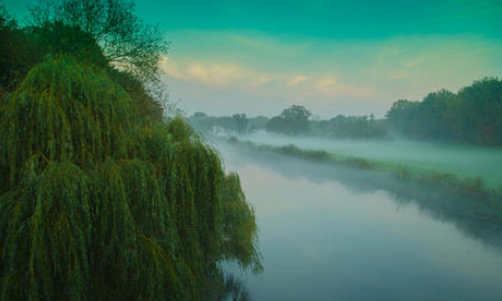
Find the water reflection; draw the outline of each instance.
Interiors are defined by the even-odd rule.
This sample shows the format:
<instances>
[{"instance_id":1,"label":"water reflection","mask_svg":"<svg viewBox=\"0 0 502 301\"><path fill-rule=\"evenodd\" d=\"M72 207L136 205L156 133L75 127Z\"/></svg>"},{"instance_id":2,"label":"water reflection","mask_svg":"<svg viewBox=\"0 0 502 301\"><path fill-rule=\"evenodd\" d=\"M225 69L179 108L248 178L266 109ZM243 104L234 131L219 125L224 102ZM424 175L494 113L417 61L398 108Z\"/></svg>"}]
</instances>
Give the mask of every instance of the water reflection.
<instances>
[{"instance_id":1,"label":"water reflection","mask_svg":"<svg viewBox=\"0 0 502 301\"><path fill-rule=\"evenodd\" d=\"M501 227L491 221L465 215L463 200L447 199L438 200L444 196L440 192L426 191L365 171L354 171L318 165L276 155L235 152L228 146L220 146L228 168L239 172L248 199L255 207L260 228L260 247L264 256L265 273L259 277L243 274L242 278L253 300L482 300L502 300L502 292L499 283L502 278L502 256L500 252Z\"/></svg>"},{"instance_id":2,"label":"water reflection","mask_svg":"<svg viewBox=\"0 0 502 301\"><path fill-rule=\"evenodd\" d=\"M223 275L216 281L221 283L222 291L219 290L207 296L202 298L203 300L214 301L246 301L251 300L248 290L242 282L240 278L231 273L228 273Z\"/></svg>"},{"instance_id":3,"label":"water reflection","mask_svg":"<svg viewBox=\"0 0 502 301\"><path fill-rule=\"evenodd\" d=\"M283 176L290 179L301 179L308 178L311 182L322 183L333 181L343 184L347 189L356 193L368 193L385 190L398 205L403 205L411 203L418 205L422 213L441 221L453 223L464 233L492 247L502 251L502 216L497 219L491 214L483 212L489 208L483 208L481 202L477 203L458 195L454 195L443 190L439 186L435 189L424 189L417 184L401 181L397 181L393 178L371 170L354 169L347 167L340 167L326 166L321 163L309 162L273 153L263 153L243 150L238 146L223 144L218 147L225 152L228 158L234 159L233 163L244 162L252 162L264 165L278 172ZM401 207L397 206L396 211Z\"/></svg>"},{"instance_id":4,"label":"water reflection","mask_svg":"<svg viewBox=\"0 0 502 301\"><path fill-rule=\"evenodd\" d=\"M241 280L233 275L232 276L231 274L226 276L225 283L225 292L226 298L225 296L224 300L233 301L246 301L250 300L249 292L248 291L244 285L243 285Z\"/></svg>"}]
</instances>

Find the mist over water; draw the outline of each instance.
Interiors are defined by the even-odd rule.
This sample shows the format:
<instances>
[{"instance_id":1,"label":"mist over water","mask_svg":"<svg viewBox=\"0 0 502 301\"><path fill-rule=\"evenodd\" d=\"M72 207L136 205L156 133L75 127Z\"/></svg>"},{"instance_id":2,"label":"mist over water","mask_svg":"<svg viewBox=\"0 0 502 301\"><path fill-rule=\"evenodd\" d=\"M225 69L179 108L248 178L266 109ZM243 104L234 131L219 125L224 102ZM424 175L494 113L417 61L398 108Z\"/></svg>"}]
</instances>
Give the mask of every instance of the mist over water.
<instances>
[{"instance_id":1,"label":"mist over water","mask_svg":"<svg viewBox=\"0 0 502 301\"><path fill-rule=\"evenodd\" d=\"M481 177L487 185L497 188L502 186L502 174L499 169L502 165L502 149L468 145L448 144L415 141L402 139L372 140L329 139L285 136L271 134L262 131L241 138L259 144L281 146L292 144L300 148L308 150L323 150L335 156L344 157L351 156L369 160L383 166L394 167L401 166L420 171L434 171L453 174L463 178L472 177L470 178Z\"/></svg>"},{"instance_id":2,"label":"mist over water","mask_svg":"<svg viewBox=\"0 0 502 301\"><path fill-rule=\"evenodd\" d=\"M490 230L490 226L476 226L471 222L445 218L432 207L417 200L409 199L405 201L389 191L371 185L371 178L377 178L377 174L369 171L352 171L319 165L281 156L265 155L255 156L224 144L217 144L225 161L226 168L239 173L248 201L254 206L260 231L260 248L263 254L265 271L263 275L256 276L244 273L240 275L253 300L501 300L502 290L499 285L502 278L502 253L498 243L502 232Z\"/></svg>"}]
</instances>

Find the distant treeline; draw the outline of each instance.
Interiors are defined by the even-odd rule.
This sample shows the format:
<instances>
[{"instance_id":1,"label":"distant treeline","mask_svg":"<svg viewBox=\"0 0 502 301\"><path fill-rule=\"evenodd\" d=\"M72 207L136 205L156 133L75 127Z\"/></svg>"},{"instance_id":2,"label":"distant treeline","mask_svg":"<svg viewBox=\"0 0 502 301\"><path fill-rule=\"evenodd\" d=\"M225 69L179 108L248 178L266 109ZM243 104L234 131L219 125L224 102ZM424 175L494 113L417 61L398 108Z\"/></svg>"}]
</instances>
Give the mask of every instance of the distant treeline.
<instances>
[{"instance_id":1,"label":"distant treeline","mask_svg":"<svg viewBox=\"0 0 502 301\"><path fill-rule=\"evenodd\" d=\"M390 128L411 138L486 145L493 146L502 146L502 81L497 78L485 78L475 82L471 85L463 88L456 94L446 90L441 90L427 95L421 102L405 100L399 100L393 104L387 115Z\"/></svg>"},{"instance_id":2,"label":"distant treeline","mask_svg":"<svg viewBox=\"0 0 502 301\"><path fill-rule=\"evenodd\" d=\"M413 139L486 145L491 146L502 146L502 81L497 78L485 78L461 89L457 94L443 89L429 94L421 101L397 100L391 107L384 119L375 119L373 115L365 116L349 116L339 115L333 118L325 120L311 118L312 114L309 110L302 106L295 105L283 110L280 115L270 118L262 116L247 118L245 114L236 114L232 116L214 117L198 112L190 117L189 121L197 130L207 132L215 132L222 131L240 134L250 133L260 130L286 135L305 135L332 138L364 139L387 138L393 135L398 135Z\"/></svg>"},{"instance_id":3,"label":"distant treeline","mask_svg":"<svg viewBox=\"0 0 502 301\"><path fill-rule=\"evenodd\" d=\"M329 120L323 120L311 119L303 117L297 118L300 114L311 113L301 106L294 106L285 110L281 115L271 118L260 116L249 118L244 114L235 114L232 116L225 116L219 117L209 116L204 113L198 112L189 117L188 121L194 129L200 132L211 133L216 133L223 132L237 134L250 134L262 130L275 133L287 135L312 135L321 137L361 139L368 138L384 138L388 137L385 119L375 119L373 115L367 116L349 116L339 115ZM297 116L294 111L299 111ZM289 115L292 111L293 115Z\"/></svg>"}]
</instances>

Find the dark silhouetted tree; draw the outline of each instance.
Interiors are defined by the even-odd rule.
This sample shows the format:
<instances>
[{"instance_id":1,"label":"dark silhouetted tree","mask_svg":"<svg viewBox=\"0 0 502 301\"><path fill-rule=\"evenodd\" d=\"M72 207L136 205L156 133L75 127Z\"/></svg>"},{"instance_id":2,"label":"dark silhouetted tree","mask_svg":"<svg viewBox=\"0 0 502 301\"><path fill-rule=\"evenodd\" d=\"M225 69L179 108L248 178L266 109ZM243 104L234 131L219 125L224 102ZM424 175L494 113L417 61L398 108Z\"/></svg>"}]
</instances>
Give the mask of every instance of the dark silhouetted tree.
<instances>
[{"instance_id":1,"label":"dark silhouetted tree","mask_svg":"<svg viewBox=\"0 0 502 301\"><path fill-rule=\"evenodd\" d=\"M133 1L125 0L58 0L56 1L42 1L39 5L32 8L32 14L34 22L37 26L42 27L47 23L61 22L66 25L79 27L93 37L101 47L105 57L108 61L127 70L138 78L149 81L157 79L159 70L158 65L161 55L167 52L168 44L162 32L155 26L144 24L142 20L134 14L135 6Z\"/></svg>"},{"instance_id":2,"label":"dark silhouetted tree","mask_svg":"<svg viewBox=\"0 0 502 301\"><path fill-rule=\"evenodd\" d=\"M309 119L312 114L304 106L294 105L282 111L281 115L274 117L268 121L266 128L268 132L273 132L291 135L295 135L305 133L309 130Z\"/></svg>"},{"instance_id":3,"label":"dark silhouetted tree","mask_svg":"<svg viewBox=\"0 0 502 301\"><path fill-rule=\"evenodd\" d=\"M12 91L21 80L25 77L27 73L35 64L41 60L42 55L33 42L32 38L24 33L19 27L16 21L10 17L2 5L0 5L0 96L7 91Z\"/></svg>"},{"instance_id":4,"label":"dark silhouetted tree","mask_svg":"<svg viewBox=\"0 0 502 301\"><path fill-rule=\"evenodd\" d=\"M244 134L247 132L249 123L249 119L246 116L246 114L235 114L231 117L234 119L236 130L239 134Z\"/></svg>"}]
</instances>

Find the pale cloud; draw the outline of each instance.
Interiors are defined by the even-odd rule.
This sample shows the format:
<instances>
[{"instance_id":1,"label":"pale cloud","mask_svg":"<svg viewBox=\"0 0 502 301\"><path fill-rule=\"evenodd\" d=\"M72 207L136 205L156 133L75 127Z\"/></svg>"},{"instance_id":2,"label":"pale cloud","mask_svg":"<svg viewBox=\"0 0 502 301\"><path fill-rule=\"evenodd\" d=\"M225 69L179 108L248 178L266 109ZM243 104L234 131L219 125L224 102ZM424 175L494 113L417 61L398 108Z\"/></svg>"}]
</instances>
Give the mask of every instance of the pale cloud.
<instances>
[{"instance_id":1,"label":"pale cloud","mask_svg":"<svg viewBox=\"0 0 502 301\"><path fill-rule=\"evenodd\" d=\"M274 77L273 76L262 74L264 75L258 75L254 81L252 83L254 86L258 86L272 82L274 79Z\"/></svg>"},{"instance_id":2,"label":"pale cloud","mask_svg":"<svg viewBox=\"0 0 502 301\"><path fill-rule=\"evenodd\" d=\"M341 82L338 81L335 76L327 76L320 79L316 82L315 87L318 91L329 97L333 97L354 96L362 98L369 98L375 94L375 89L371 87L367 87L360 85L354 86L350 84Z\"/></svg>"},{"instance_id":3,"label":"pale cloud","mask_svg":"<svg viewBox=\"0 0 502 301\"><path fill-rule=\"evenodd\" d=\"M456 92L460 87L470 84L473 80L491 75L500 76L502 71L500 56L502 45L500 41L472 35L430 36L399 36L386 39L369 41L351 40L316 40L312 43L303 40L279 39L257 34L223 34L204 32L197 35L199 39L189 39L188 43L215 45L203 49L190 44L176 48L170 53L171 58L162 60L162 68L166 73L173 97L187 100L195 108L223 108L236 112L242 106L258 114L279 111L289 104L302 104L326 115L342 113L351 114L375 114L381 117L394 101L401 98L420 100L430 92L443 88Z\"/></svg>"},{"instance_id":4,"label":"pale cloud","mask_svg":"<svg viewBox=\"0 0 502 301\"><path fill-rule=\"evenodd\" d=\"M289 87L295 86L302 82L306 81L309 78L303 75L299 75L294 77L286 84Z\"/></svg>"},{"instance_id":5,"label":"pale cloud","mask_svg":"<svg viewBox=\"0 0 502 301\"><path fill-rule=\"evenodd\" d=\"M160 65L160 69L168 75L175 78L184 80L185 78L178 70L177 66L176 65L172 60L167 57L163 57L161 60Z\"/></svg>"},{"instance_id":6,"label":"pale cloud","mask_svg":"<svg viewBox=\"0 0 502 301\"><path fill-rule=\"evenodd\" d=\"M372 96L375 91L373 88L362 86L354 86L345 82L338 81L334 75L324 76L313 76L285 74L276 74L252 69L246 66L227 62L216 62L186 61L176 62L171 59L165 59L161 67L167 75L187 83L194 85L203 85L222 90L238 90L260 96L267 95L270 97L288 97L292 99L298 99L298 97L306 97L310 98L314 97L337 97L352 96L362 98L367 98Z\"/></svg>"},{"instance_id":7,"label":"pale cloud","mask_svg":"<svg viewBox=\"0 0 502 301\"><path fill-rule=\"evenodd\" d=\"M328 76L318 81L316 85L319 90L320 91L324 92L328 92L333 88L335 87L337 82L335 77L331 76Z\"/></svg>"},{"instance_id":8,"label":"pale cloud","mask_svg":"<svg viewBox=\"0 0 502 301\"><path fill-rule=\"evenodd\" d=\"M164 59L161 65L161 69L169 76L187 82L191 82L195 84L202 84L208 86L220 88L237 87L242 88L248 86L256 87L266 85L273 83L282 83L282 85L295 85L307 79L305 76L296 76L285 74L277 74L264 72L253 69L241 64L226 62L208 62L196 60L184 60L177 62L171 59Z\"/></svg>"},{"instance_id":9,"label":"pale cloud","mask_svg":"<svg viewBox=\"0 0 502 301\"><path fill-rule=\"evenodd\" d=\"M210 85L221 86L225 86L235 81L237 81L244 76L244 71L239 68L239 66L233 65L228 65L212 64L208 65L198 64L191 64L186 70L187 75L192 78L203 83Z\"/></svg>"},{"instance_id":10,"label":"pale cloud","mask_svg":"<svg viewBox=\"0 0 502 301\"><path fill-rule=\"evenodd\" d=\"M202 84L210 86L224 87L254 76L250 70L236 64L228 63L212 63L196 61L183 62L176 62L171 59L165 59L161 65L161 69L168 75L178 79L198 84ZM264 81L262 77L258 80Z\"/></svg>"}]
</instances>

